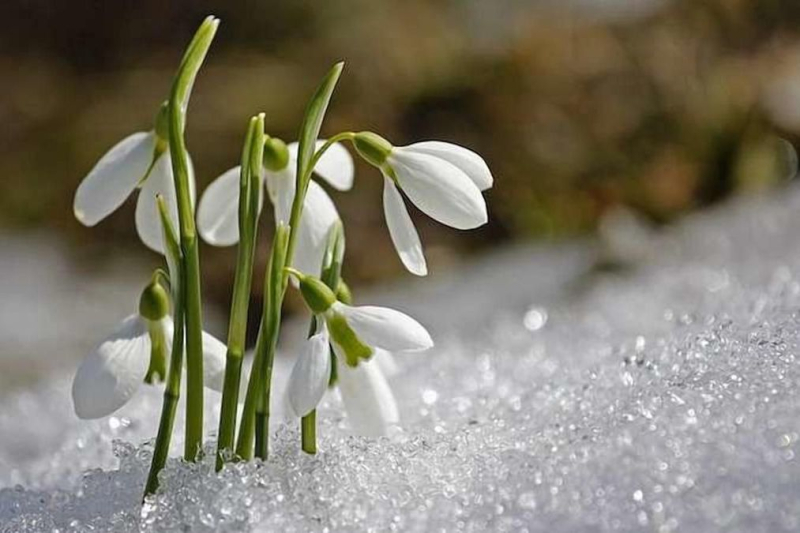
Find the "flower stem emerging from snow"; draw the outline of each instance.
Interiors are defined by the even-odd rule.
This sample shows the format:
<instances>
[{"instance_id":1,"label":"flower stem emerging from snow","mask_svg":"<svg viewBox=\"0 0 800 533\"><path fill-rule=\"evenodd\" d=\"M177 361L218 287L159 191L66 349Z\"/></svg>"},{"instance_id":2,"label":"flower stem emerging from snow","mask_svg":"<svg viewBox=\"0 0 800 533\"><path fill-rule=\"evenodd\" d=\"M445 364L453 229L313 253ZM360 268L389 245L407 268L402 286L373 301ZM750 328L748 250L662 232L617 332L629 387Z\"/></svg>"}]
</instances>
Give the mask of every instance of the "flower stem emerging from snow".
<instances>
[{"instance_id":1,"label":"flower stem emerging from snow","mask_svg":"<svg viewBox=\"0 0 800 533\"><path fill-rule=\"evenodd\" d=\"M216 469L220 470L223 464L225 453L233 450L240 383L242 361L245 345L247 318L252 280L254 255L259 211L259 199L262 189L261 176L265 137L264 132L264 114L251 118L243 151L240 178L239 213L239 231L240 237L229 324L224 386L223 391L219 426Z\"/></svg>"},{"instance_id":2,"label":"flower stem emerging from snow","mask_svg":"<svg viewBox=\"0 0 800 533\"><path fill-rule=\"evenodd\" d=\"M165 465L169 450L173 429L175 415L180 394L181 378L183 363L184 326L183 313L183 273L179 270L171 272L170 285L173 297L175 330L173 335L170 362L165 387L162 410L150 469L145 488L145 497L155 492L158 487L158 475ZM165 251L170 262L175 268L180 269L182 264L180 249L174 229L170 222L167 207L162 197L158 197L157 202L164 232Z\"/></svg>"},{"instance_id":3,"label":"flower stem emerging from snow","mask_svg":"<svg viewBox=\"0 0 800 533\"><path fill-rule=\"evenodd\" d=\"M268 456L269 424L269 413L272 369L280 326L282 305L288 282L288 276L283 267L292 264L297 237L297 230L302 214L305 198L314 164L333 143L326 143L319 151L315 148L324 116L343 67L343 63L337 63L327 73L309 102L300 131L297 159L296 186L288 228L285 228L285 249L281 239L281 226L278 227L265 288L265 311L262 319L257 346L238 437L236 454L244 459L251 458L254 438L256 456L265 460Z\"/></svg>"},{"instance_id":4,"label":"flower stem emerging from snow","mask_svg":"<svg viewBox=\"0 0 800 533\"><path fill-rule=\"evenodd\" d=\"M284 290L282 283L283 268L286 263L289 237L291 229L280 225L277 231L268 273L265 295L267 310L263 318L262 327L265 334L265 341L261 346L261 351L256 355L262 359L258 369L259 373L257 377L259 385L256 391L255 422L255 456L265 460L268 456L270 406L272 372L281 319L281 308Z\"/></svg>"},{"instance_id":5,"label":"flower stem emerging from snow","mask_svg":"<svg viewBox=\"0 0 800 533\"><path fill-rule=\"evenodd\" d=\"M330 229L321 268L321 278L324 283L335 292L341 281L341 270L345 248L345 242L343 226L341 222L337 222ZM301 449L308 454L316 454L317 450L316 435L316 408L301 419ZM316 318L312 317L308 334L309 338L317 331Z\"/></svg>"},{"instance_id":6,"label":"flower stem emerging from snow","mask_svg":"<svg viewBox=\"0 0 800 533\"><path fill-rule=\"evenodd\" d=\"M195 225L193 204L190 191L189 160L184 137L187 105L193 84L216 32L219 21L214 16L207 17L197 31L184 56L173 84L168 105L169 146L173 170L178 207L183 279L182 304L185 315L187 352L186 356L187 372L186 432L184 454L186 460L195 461L202 447L203 429L203 364L201 286L198 241Z\"/></svg>"}]
</instances>

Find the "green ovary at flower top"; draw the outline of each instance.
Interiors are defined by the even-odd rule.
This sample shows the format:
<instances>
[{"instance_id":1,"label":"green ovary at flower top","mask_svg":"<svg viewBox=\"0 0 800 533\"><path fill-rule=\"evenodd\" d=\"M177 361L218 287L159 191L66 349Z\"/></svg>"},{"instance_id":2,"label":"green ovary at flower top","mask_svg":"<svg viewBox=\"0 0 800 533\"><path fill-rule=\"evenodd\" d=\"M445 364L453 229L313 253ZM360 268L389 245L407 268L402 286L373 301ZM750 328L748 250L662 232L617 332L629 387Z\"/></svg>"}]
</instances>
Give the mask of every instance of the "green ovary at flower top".
<instances>
[{"instance_id":1,"label":"green ovary at flower top","mask_svg":"<svg viewBox=\"0 0 800 533\"><path fill-rule=\"evenodd\" d=\"M169 307L167 292L155 281L151 281L140 298L139 312L131 315L122 320L112 333L102 341L80 364L73 381L72 394L74 409L78 417L84 419L100 418L109 415L123 406L133 397L143 383L153 384L164 380L167 372L166 367L174 330L174 324L168 312ZM219 392L222 388L226 348L224 344L208 333L203 332L204 384L208 387Z\"/></svg>"},{"instance_id":2,"label":"green ovary at flower top","mask_svg":"<svg viewBox=\"0 0 800 533\"><path fill-rule=\"evenodd\" d=\"M204 193L199 203L197 216L198 230L205 241L215 246L231 246L239 241L238 215L240 166L225 172L212 182ZM334 203L322 187L311 180L305 199L304 212L298 228L297 245L293 265L304 272L316 272L321 262L328 232L333 224L340 219ZM270 138L265 142L264 183L273 206L275 223L288 223L296 188L296 168L297 142L287 145L275 138ZM353 185L354 164L349 152L340 144L334 142L320 158L313 172L339 191L349 190ZM316 144L319 149L325 142L321 140ZM263 203L263 196L259 201L259 208Z\"/></svg>"},{"instance_id":3,"label":"green ovary at flower top","mask_svg":"<svg viewBox=\"0 0 800 533\"><path fill-rule=\"evenodd\" d=\"M434 343L425 328L408 315L392 309L373 306L350 306L336 300L335 294L316 278L291 270L299 280L299 287L305 301L317 318L318 327L316 333L310 338L292 370L287 388L288 402L295 414L301 418L316 408L328 386L331 370L329 346L332 346L337 359L337 385L341 394L350 423L355 432L364 436L384 436L389 428L399 421L397 405L384 373L384 369L390 370L394 363L389 353L417 352L431 348Z\"/></svg>"},{"instance_id":4,"label":"green ovary at flower top","mask_svg":"<svg viewBox=\"0 0 800 533\"><path fill-rule=\"evenodd\" d=\"M90 227L100 222L120 207L136 188L140 189L135 212L135 224L142 243L158 253L164 253L162 233L155 198L161 194L167 202L171 219L175 225L178 220L178 209L170 153L167 145L166 103L161 106L156 117L154 129L146 132L133 133L112 147L96 164L79 185L74 198L73 210L76 218L83 224ZM194 202L195 192L193 169L190 163L190 192Z\"/></svg>"}]
</instances>

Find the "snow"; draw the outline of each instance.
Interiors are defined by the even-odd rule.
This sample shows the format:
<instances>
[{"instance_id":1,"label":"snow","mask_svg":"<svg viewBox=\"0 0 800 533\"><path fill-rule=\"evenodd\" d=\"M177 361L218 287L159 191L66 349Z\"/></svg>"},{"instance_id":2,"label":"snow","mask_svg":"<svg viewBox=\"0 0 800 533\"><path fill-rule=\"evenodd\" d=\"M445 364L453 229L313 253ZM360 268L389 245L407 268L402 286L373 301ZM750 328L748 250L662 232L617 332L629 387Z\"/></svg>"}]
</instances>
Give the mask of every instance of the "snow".
<instances>
[{"instance_id":1,"label":"snow","mask_svg":"<svg viewBox=\"0 0 800 533\"><path fill-rule=\"evenodd\" d=\"M557 247L523 247L494 254L452 275L407 283L359 298L359 302L391 304L415 316L430 328L438 345L431 352L399 358L400 373L392 378L404 424L389 438L372 440L350 436L337 395L329 394L319 414L320 453L312 458L299 452L297 424L277 425L270 461L231 465L217 476L209 460L190 466L172 458L162 476L162 491L140 506L160 401L158 390L145 390L112 418L86 423L72 416L68 393L71 375L55 375L33 387L3 396L0 406L0 506L0 531L556 531L796 531L800 526L800 467L797 456L800 422L798 347L800 340L800 189L794 185L773 195L746 199L689 218L661 233L640 240L632 268L592 269L596 259L606 254L590 241ZM214 429L216 396L209 395L209 430ZM180 421L174 445L180 446Z\"/></svg>"}]
</instances>

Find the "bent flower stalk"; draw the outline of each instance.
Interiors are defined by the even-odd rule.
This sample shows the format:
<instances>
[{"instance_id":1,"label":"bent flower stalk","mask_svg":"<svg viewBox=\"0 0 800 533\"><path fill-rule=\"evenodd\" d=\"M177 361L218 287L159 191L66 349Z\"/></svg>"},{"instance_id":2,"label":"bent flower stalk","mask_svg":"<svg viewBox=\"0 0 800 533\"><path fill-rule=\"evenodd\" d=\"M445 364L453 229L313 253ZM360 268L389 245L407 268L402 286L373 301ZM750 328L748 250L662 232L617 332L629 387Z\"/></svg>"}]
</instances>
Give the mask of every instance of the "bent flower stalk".
<instances>
[{"instance_id":1,"label":"bent flower stalk","mask_svg":"<svg viewBox=\"0 0 800 533\"><path fill-rule=\"evenodd\" d=\"M241 166L223 173L206 188L195 214L194 170L184 140L190 93L220 21L210 16L199 27L178 68L168 100L160 105L153 128L124 138L103 156L76 189L73 214L84 226L94 226L116 210L139 188L134 225L144 245L164 255L170 272L156 271L141 295L138 312L129 316L79 365L71 391L77 416L87 419L106 416L128 403L142 384L165 383L164 402L145 497L158 490L158 475L166 463L182 378L186 375L186 461L196 461L203 441L203 386L223 391L217 469L230 459L268 458L272 369L281 326L283 300L290 279L295 283L313 317L310 335L297 356L285 391L292 413L302 419L301 448L308 453L316 453L316 409L329 387L337 387L353 432L370 437L385 435L400 422L398 406L388 380L399 370L394 356L431 349L434 344L428 330L410 316L390 308L352 305L349 289L340 276L344 252L344 231L340 215L326 187L345 193L354 185L354 161L345 144L351 143L354 154L379 170L383 180L383 207L389 235L403 265L410 273L424 277L429 271L419 234L407 209L404 196L423 213L444 225L461 230L479 228L489 220L483 193L492 187L494 179L483 157L466 148L442 141L426 141L396 147L377 133L345 131L320 140L324 118L344 64L339 62L328 71L310 100L295 143L288 144L267 133L266 113L254 114L248 126ZM227 345L203 331L198 233L211 246L239 246ZM266 194L272 206L275 229L265 280L262 316L245 402L238 419L239 381L245 344L259 221Z\"/></svg>"}]
</instances>

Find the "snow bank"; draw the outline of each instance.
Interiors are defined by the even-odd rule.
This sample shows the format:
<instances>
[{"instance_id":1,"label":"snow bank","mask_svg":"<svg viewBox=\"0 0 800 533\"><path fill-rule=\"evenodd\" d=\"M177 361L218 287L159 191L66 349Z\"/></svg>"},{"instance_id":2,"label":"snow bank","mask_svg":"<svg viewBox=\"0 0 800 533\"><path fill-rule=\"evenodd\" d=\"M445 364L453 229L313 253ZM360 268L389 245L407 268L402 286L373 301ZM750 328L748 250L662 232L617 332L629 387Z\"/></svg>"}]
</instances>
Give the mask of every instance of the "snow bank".
<instances>
[{"instance_id":1,"label":"snow bank","mask_svg":"<svg viewBox=\"0 0 800 533\"><path fill-rule=\"evenodd\" d=\"M391 438L372 440L350 437L337 397L329 394L320 413L320 453L314 458L299 453L296 423L279 427L269 462L232 465L216 476L209 462L190 466L173 459L163 474L163 491L140 508L140 495L147 469L160 399L157 390L142 395L112 418L87 424L74 419L67 394L69 377L56 377L34 389L4 398L0 411L0 527L1 531L364 531L632 531L796 531L800 526L800 458L796 457L800 427L798 344L800 340L800 190L796 186L773 196L742 201L691 218L649 241L642 265L626 271L590 273L592 246L507 251L486 259L455 276L373 296L372 302L392 302L429 325L439 343L431 353L400 359L401 371L392 382L400 403L404 428Z\"/></svg>"}]
</instances>

